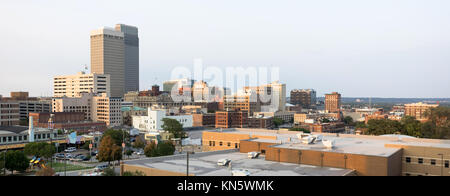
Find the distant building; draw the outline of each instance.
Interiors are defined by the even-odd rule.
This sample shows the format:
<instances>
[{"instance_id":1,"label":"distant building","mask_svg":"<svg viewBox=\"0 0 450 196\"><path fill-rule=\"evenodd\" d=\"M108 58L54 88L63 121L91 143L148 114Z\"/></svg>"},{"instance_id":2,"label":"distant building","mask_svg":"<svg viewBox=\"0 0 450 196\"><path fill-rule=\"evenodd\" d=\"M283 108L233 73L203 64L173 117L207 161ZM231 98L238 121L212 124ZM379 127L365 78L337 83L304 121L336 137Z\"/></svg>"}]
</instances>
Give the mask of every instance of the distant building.
<instances>
[{"instance_id":1,"label":"distant building","mask_svg":"<svg viewBox=\"0 0 450 196\"><path fill-rule=\"evenodd\" d=\"M216 114L214 113L196 113L192 114L191 114L193 118L193 127L215 127L215 122Z\"/></svg>"},{"instance_id":2,"label":"distant building","mask_svg":"<svg viewBox=\"0 0 450 196\"><path fill-rule=\"evenodd\" d=\"M54 76L54 92L53 97L75 97L81 93L91 93L89 92L98 93L105 93L110 97L110 76L107 74L97 74L95 73L87 74L84 72L80 72L74 75L58 76Z\"/></svg>"},{"instance_id":3,"label":"distant building","mask_svg":"<svg viewBox=\"0 0 450 196\"><path fill-rule=\"evenodd\" d=\"M429 120L427 116L426 115L425 116L426 112L430 111L431 108L435 108L439 106L439 104L428 104L420 102L419 103L407 104L405 104L405 116L410 116L414 117L418 120L422 122L428 121Z\"/></svg>"},{"instance_id":4,"label":"distant building","mask_svg":"<svg viewBox=\"0 0 450 196\"><path fill-rule=\"evenodd\" d=\"M27 92L11 92L11 96L10 97L6 97L0 98L3 102L7 102L11 104L16 103L20 104L19 105L19 120L23 121L27 121L29 113L34 112L50 112L51 110L51 99L33 97L29 97L29 93Z\"/></svg>"},{"instance_id":5,"label":"distant building","mask_svg":"<svg viewBox=\"0 0 450 196\"><path fill-rule=\"evenodd\" d=\"M233 110L229 110L227 111L218 111L214 114L216 115L215 120L216 120L215 127L218 128L243 128L248 127L248 112L246 111Z\"/></svg>"},{"instance_id":6,"label":"distant building","mask_svg":"<svg viewBox=\"0 0 450 196\"><path fill-rule=\"evenodd\" d=\"M313 105L314 107L317 101L316 95L316 91L312 89L294 89L296 90L292 90L290 94L290 103L294 105L299 105L303 107L301 108L312 108Z\"/></svg>"},{"instance_id":7,"label":"distant building","mask_svg":"<svg viewBox=\"0 0 450 196\"><path fill-rule=\"evenodd\" d=\"M273 117L266 117L258 116L248 117L248 128L272 128L274 126L273 121Z\"/></svg>"},{"instance_id":8,"label":"distant building","mask_svg":"<svg viewBox=\"0 0 450 196\"><path fill-rule=\"evenodd\" d=\"M333 93L325 95L325 110L326 110L331 113L340 112L341 104L341 94L337 93L338 92L333 92Z\"/></svg>"},{"instance_id":9,"label":"distant building","mask_svg":"<svg viewBox=\"0 0 450 196\"><path fill-rule=\"evenodd\" d=\"M248 92L249 91L253 91L257 93L258 99L261 103L261 110L265 112L269 112L284 111L286 110L286 84L283 84L278 81L276 81L269 84L259 86L255 87L244 87L244 91Z\"/></svg>"},{"instance_id":10,"label":"distant building","mask_svg":"<svg viewBox=\"0 0 450 196\"><path fill-rule=\"evenodd\" d=\"M101 132L106 131L106 122L99 122L89 121L84 119L85 113L83 112L57 112L55 113L29 113L33 118L33 123L34 127L43 128L51 128L61 130L73 130L78 132L76 133L85 133L99 131Z\"/></svg>"},{"instance_id":11,"label":"distant building","mask_svg":"<svg viewBox=\"0 0 450 196\"><path fill-rule=\"evenodd\" d=\"M11 101L6 101L0 100L0 126L10 126L19 125L20 121L20 116L19 103Z\"/></svg>"},{"instance_id":12,"label":"distant building","mask_svg":"<svg viewBox=\"0 0 450 196\"><path fill-rule=\"evenodd\" d=\"M181 123L182 124L184 128L189 128L193 126L193 120L192 115L167 115L165 109L158 109L148 108L148 111L146 116L133 116L132 118L133 124L132 122L133 127L142 131L152 132L161 131L162 131L163 119L166 118L170 119L174 119Z\"/></svg>"},{"instance_id":13,"label":"distant building","mask_svg":"<svg viewBox=\"0 0 450 196\"><path fill-rule=\"evenodd\" d=\"M249 116L251 116L256 112L260 112L261 110L261 103L257 97L259 96L255 93L253 92L249 92L247 93L231 95L226 95L224 98L224 110L229 110L231 111L238 110L247 112Z\"/></svg>"},{"instance_id":14,"label":"distant building","mask_svg":"<svg viewBox=\"0 0 450 196\"><path fill-rule=\"evenodd\" d=\"M121 126L122 124L122 119L121 104L123 99L119 97L107 97L106 94L85 93L81 93L76 97L67 97L53 98L52 105L52 112L85 112L85 120L99 121L104 122L110 127Z\"/></svg>"}]
</instances>

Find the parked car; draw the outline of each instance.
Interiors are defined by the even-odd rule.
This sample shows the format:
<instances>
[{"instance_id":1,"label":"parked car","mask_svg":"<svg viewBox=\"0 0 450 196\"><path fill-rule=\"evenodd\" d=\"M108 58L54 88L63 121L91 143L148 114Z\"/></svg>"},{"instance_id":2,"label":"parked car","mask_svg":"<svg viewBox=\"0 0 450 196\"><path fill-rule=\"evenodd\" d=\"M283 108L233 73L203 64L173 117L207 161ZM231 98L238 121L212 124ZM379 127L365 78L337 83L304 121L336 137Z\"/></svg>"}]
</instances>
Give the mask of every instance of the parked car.
<instances>
[{"instance_id":1,"label":"parked car","mask_svg":"<svg viewBox=\"0 0 450 196\"><path fill-rule=\"evenodd\" d=\"M244 169L240 169L236 170L233 170L232 172L232 176L250 176L250 172L248 170Z\"/></svg>"},{"instance_id":2,"label":"parked car","mask_svg":"<svg viewBox=\"0 0 450 196\"><path fill-rule=\"evenodd\" d=\"M64 159L65 158L64 153L56 153L54 156L54 158L59 159Z\"/></svg>"},{"instance_id":3,"label":"parked car","mask_svg":"<svg viewBox=\"0 0 450 196\"><path fill-rule=\"evenodd\" d=\"M140 155L144 155L144 151L143 150L139 150L132 153L135 153L133 154Z\"/></svg>"},{"instance_id":4,"label":"parked car","mask_svg":"<svg viewBox=\"0 0 450 196\"><path fill-rule=\"evenodd\" d=\"M70 147L66 149L65 148L65 152L70 153L75 152L77 149L74 147Z\"/></svg>"},{"instance_id":5,"label":"parked car","mask_svg":"<svg viewBox=\"0 0 450 196\"><path fill-rule=\"evenodd\" d=\"M217 164L220 166L226 166L232 161L229 159L221 159L219 160L218 160Z\"/></svg>"},{"instance_id":6,"label":"parked car","mask_svg":"<svg viewBox=\"0 0 450 196\"><path fill-rule=\"evenodd\" d=\"M101 172L108 168L110 166L107 164L100 164L102 165L97 165L94 169L95 172Z\"/></svg>"},{"instance_id":7,"label":"parked car","mask_svg":"<svg viewBox=\"0 0 450 196\"><path fill-rule=\"evenodd\" d=\"M96 156L98 154L98 150L94 151L92 151L91 154L91 156Z\"/></svg>"}]
</instances>

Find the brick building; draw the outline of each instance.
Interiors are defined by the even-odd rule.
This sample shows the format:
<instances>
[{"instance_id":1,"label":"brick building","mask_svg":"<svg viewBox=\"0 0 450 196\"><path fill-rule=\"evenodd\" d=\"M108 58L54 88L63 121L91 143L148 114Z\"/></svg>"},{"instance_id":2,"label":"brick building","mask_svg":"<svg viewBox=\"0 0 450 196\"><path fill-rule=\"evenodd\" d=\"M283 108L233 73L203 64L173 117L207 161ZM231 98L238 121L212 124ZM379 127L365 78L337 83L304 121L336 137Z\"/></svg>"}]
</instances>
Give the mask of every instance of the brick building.
<instances>
[{"instance_id":1,"label":"brick building","mask_svg":"<svg viewBox=\"0 0 450 196\"><path fill-rule=\"evenodd\" d=\"M215 114L215 127L218 128L243 128L248 127L248 112L246 111L242 111L237 110L233 111L217 111Z\"/></svg>"}]
</instances>

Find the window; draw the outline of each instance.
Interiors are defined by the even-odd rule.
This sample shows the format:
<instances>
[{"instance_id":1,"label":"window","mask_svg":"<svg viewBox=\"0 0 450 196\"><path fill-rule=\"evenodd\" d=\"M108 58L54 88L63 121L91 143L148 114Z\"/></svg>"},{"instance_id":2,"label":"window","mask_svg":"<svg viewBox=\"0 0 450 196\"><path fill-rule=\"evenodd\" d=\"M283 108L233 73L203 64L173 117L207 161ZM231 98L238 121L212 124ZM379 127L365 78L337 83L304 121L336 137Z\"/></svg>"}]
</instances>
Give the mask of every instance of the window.
<instances>
[{"instance_id":1,"label":"window","mask_svg":"<svg viewBox=\"0 0 450 196\"><path fill-rule=\"evenodd\" d=\"M431 163L430 161L431 165L436 165L436 160L435 159L431 159Z\"/></svg>"},{"instance_id":2,"label":"window","mask_svg":"<svg viewBox=\"0 0 450 196\"><path fill-rule=\"evenodd\" d=\"M447 159L445 162L445 168L449 168L449 161Z\"/></svg>"},{"instance_id":3,"label":"window","mask_svg":"<svg viewBox=\"0 0 450 196\"><path fill-rule=\"evenodd\" d=\"M407 173L405 173L405 176L411 176L411 174Z\"/></svg>"},{"instance_id":4,"label":"window","mask_svg":"<svg viewBox=\"0 0 450 196\"><path fill-rule=\"evenodd\" d=\"M235 148L238 148L238 143L235 143Z\"/></svg>"},{"instance_id":5,"label":"window","mask_svg":"<svg viewBox=\"0 0 450 196\"><path fill-rule=\"evenodd\" d=\"M209 141L209 146L213 146L213 141Z\"/></svg>"},{"instance_id":6,"label":"window","mask_svg":"<svg viewBox=\"0 0 450 196\"><path fill-rule=\"evenodd\" d=\"M229 141L227 144L228 147L231 147L231 143Z\"/></svg>"},{"instance_id":7,"label":"window","mask_svg":"<svg viewBox=\"0 0 450 196\"><path fill-rule=\"evenodd\" d=\"M219 146L223 146L223 142L221 142L220 141Z\"/></svg>"},{"instance_id":8,"label":"window","mask_svg":"<svg viewBox=\"0 0 450 196\"><path fill-rule=\"evenodd\" d=\"M423 164L423 158L418 158L418 162L419 164Z\"/></svg>"},{"instance_id":9,"label":"window","mask_svg":"<svg viewBox=\"0 0 450 196\"><path fill-rule=\"evenodd\" d=\"M411 162L411 158L410 157L406 157L405 159L406 163L410 163Z\"/></svg>"}]
</instances>

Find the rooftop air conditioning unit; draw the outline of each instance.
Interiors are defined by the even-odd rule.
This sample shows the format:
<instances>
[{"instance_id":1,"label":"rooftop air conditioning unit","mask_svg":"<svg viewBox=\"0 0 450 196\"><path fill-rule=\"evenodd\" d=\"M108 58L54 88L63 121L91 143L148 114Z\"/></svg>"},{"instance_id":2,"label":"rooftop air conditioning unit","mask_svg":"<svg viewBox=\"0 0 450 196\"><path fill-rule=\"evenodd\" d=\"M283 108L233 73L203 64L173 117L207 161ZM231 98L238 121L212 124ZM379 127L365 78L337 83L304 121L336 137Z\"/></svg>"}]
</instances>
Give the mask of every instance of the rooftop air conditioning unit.
<instances>
[{"instance_id":1,"label":"rooftop air conditioning unit","mask_svg":"<svg viewBox=\"0 0 450 196\"><path fill-rule=\"evenodd\" d=\"M335 141L333 140L323 140L322 142L324 146L325 146L330 149L334 148L335 144Z\"/></svg>"}]
</instances>

